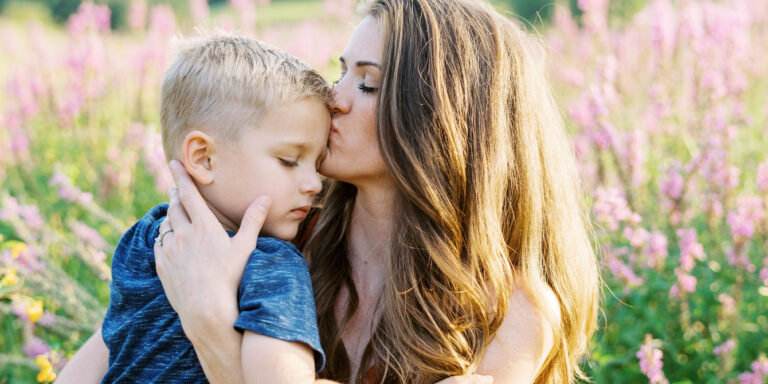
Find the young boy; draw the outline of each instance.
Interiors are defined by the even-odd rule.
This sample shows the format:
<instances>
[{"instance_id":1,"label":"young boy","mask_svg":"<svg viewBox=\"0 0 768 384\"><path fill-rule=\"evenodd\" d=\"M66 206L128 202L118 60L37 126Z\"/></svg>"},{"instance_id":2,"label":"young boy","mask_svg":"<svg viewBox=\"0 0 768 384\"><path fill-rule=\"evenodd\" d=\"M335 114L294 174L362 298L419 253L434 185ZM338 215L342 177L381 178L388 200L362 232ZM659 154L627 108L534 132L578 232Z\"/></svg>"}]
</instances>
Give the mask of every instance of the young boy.
<instances>
[{"instance_id":1,"label":"young boy","mask_svg":"<svg viewBox=\"0 0 768 384\"><path fill-rule=\"evenodd\" d=\"M286 241L296 236L298 224L306 215L321 184L317 170L325 151L330 123L329 111L330 91L324 80L300 60L252 39L232 36L216 36L186 40L164 78L161 93L161 119L163 143L167 159L179 159L196 182L201 193L226 230L235 232L249 204L260 196L270 196L272 204L262 230L263 235L248 262L240 285L238 297L241 314L233 326L243 333L243 361L263 366L265 372L282 372L244 378L248 381L271 382L296 382L314 378L314 373L323 368L325 357L319 342L313 293L306 263L298 250ZM112 264L113 277L110 305L102 327L102 337L109 350L109 366L102 382L207 382L191 343L185 336L178 317L168 302L156 273L153 247L160 239L158 229L166 215L167 203L154 208L124 235L115 252ZM261 346L274 345L275 338L299 348L288 348L295 366L269 369L286 362L285 356L276 353L267 359L249 359L247 353Z\"/></svg>"}]
</instances>

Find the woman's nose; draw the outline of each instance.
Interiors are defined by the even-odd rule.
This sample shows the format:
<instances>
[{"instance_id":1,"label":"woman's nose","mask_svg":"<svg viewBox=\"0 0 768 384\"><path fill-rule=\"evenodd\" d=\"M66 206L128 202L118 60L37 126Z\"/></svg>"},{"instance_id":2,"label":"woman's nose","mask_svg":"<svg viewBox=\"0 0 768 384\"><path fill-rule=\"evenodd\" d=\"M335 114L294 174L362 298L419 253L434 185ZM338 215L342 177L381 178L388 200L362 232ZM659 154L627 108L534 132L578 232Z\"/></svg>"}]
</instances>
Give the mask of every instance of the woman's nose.
<instances>
[{"instance_id":1,"label":"woman's nose","mask_svg":"<svg viewBox=\"0 0 768 384\"><path fill-rule=\"evenodd\" d=\"M333 102L331 106L331 110L332 114L345 114L349 112L350 107L351 103L349 101L348 92L345 88L344 80L343 78L333 87Z\"/></svg>"}]
</instances>

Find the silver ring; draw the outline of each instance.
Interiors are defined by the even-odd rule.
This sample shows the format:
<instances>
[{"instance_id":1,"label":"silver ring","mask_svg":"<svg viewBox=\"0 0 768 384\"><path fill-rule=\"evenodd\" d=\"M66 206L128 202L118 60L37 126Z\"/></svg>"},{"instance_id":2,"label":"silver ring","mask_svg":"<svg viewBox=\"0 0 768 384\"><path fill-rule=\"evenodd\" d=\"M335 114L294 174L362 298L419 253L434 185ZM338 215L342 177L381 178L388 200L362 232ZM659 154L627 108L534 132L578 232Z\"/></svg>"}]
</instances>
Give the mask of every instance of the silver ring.
<instances>
[{"instance_id":1,"label":"silver ring","mask_svg":"<svg viewBox=\"0 0 768 384\"><path fill-rule=\"evenodd\" d=\"M161 233L155 238L155 243L159 245L161 248L163 245L163 240L165 235L174 231L173 228L171 228L169 227Z\"/></svg>"}]
</instances>

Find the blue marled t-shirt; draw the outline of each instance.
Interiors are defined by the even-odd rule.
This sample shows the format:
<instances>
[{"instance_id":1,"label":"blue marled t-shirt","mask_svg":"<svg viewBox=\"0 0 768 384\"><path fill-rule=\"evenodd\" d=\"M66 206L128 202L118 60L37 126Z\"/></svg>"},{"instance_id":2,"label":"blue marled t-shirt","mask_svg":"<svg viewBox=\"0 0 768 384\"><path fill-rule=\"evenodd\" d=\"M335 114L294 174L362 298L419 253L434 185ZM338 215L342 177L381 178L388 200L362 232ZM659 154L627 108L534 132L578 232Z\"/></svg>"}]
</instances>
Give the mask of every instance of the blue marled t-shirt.
<instances>
[{"instance_id":1,"label":"blue marled t-shirt","mask_svg":"<svg viewBox=\"0 0 768 384\"><path fill-rule=\"evenodd\" d=\"M112 263L112 278L110 304L102 326L102 337L109 351L109 367L102 383L203 383L207 381L192 345L183 332L179 318L169 303L155 269L154 240L166 215L167 204L161 204L152 209L123 236L116 249ZM240 315L233 327L239 331L247 330L283 340L303 342L313 349L316 371L320 372L326 359L320 345L312 287L305 259L292 244L272 238L259 238L257 248L250 257L241 282L238 295Z\"/></svg>"}]
</instances>

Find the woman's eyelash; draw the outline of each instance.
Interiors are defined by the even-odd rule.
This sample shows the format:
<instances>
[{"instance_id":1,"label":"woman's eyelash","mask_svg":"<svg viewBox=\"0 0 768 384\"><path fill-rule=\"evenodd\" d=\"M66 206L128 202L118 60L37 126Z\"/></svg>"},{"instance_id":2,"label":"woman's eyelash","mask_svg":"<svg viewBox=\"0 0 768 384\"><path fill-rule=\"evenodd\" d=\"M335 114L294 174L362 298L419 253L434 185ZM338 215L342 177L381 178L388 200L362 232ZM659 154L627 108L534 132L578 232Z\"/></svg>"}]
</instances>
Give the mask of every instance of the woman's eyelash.
<instances>
[{"instance_id":1,"label":"woman's eyelash","mask_svg":"<svg viewBox=\"0 0 768 384\"><path fill-rule=\"evenodd\" d=\"M362 83L358 85L358 89L365 93L372 93L376 91L378 89L376 88L366 86L364 83Z\"/></svg>"},{"instance_id":2,"label":"woman's eyelash","mask_svg":"<svg viewBox=\"0 0 768 384\"><path fill-rule=\"evenodd\" d=\"M280 158L281 159L279 159L282 164L283 165L290 168L296 167L298 164L298 162L297 161L293 161Z\"/></svg>"}]
</instances>

